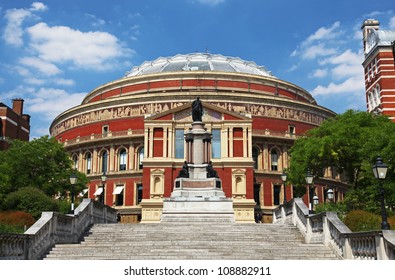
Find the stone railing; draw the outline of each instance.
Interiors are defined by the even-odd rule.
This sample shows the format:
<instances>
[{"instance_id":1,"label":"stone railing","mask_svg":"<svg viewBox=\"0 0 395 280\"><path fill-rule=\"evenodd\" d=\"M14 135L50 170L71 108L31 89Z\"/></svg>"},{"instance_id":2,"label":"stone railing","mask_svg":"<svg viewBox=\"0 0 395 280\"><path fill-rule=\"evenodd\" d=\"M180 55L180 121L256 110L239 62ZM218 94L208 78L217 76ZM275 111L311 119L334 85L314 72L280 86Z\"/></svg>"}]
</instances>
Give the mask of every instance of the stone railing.
<instances>
[{"instance_id":1,"label":"stone railing","mask_svg":"<svg viewBox=\"0 0 395 280\"><path fill-rule=\"evenodd\" d=\"M95 141L100 140L115 139L120 138L135 137L139 137L144 136L144 130L142 129L135 130L127 129L129 130L113 132L110 131L106 133L100 134L92 134L88 136L82 136L84 137L77 136L76 138L68 140L69 139L65 139L64 144L66 146L74 145L75 144L79 144L95 140Z\"/></svg>"},{"instance_id":2,"label":"stone railing","mask_svg":"<svg viewBox=\"0 0 395 280\"><path fill-rule=\"evenodd\" d=\"M288 131L280 132L282 131L275 131L267 129L263 130L257 129L253 129L252 131L252 135L255 136L264 136L276 138L287 138L296 139L301 137L301 135L297 135Z\"/></svg>"},{"instance_id":3,"label":"stone railing","mask_svg":"<svg viewBox=\"0 0 395 280\"><path fill-rule=\"evenodd\" d=\"M116 223L117 219L116 214L116 210L112 208L90 199L84 199L82 203L75 209L75 215L67 215L51 212L43 212L41 218L34 224L23 234L0 234L0 259L17 260L32 260L42 258L47 251L56 244L67 243L77 243L87 229L94 223Z\"/></svg>"},{"instance_id":4,"label":"stone railing","mask_svg":"<svg viewBox=\"0 0 395 280\"><path fill-rule=\"evenodd\" d=\"M333 248L336 253L343 259L382 260L395 260L395 230L388 230L365 232L353 232L340 220L335 212L327 212L314 215L310 215L307 207L303 202L301 198L296 198L276 208L273 213L273 223L291 223L298 227L305 239L305 243L322 243Z\"/></svg>"}]
</instances>

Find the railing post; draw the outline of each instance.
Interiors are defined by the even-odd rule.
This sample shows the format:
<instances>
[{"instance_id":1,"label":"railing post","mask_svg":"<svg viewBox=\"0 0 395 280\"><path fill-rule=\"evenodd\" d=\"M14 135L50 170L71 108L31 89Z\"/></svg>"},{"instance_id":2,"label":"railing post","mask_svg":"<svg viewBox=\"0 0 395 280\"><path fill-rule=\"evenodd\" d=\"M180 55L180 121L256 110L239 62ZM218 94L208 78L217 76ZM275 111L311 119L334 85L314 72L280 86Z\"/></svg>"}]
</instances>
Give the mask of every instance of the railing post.
<instances>
[{"instance_id":1,"label":"railing post","mask_svg":"<svg viewBox=\"0 0 395 280\"><path fill-rule=\"evenodd\" d=\"M323 218L323 241L325 246L328 246L330 242L331 238L327 216L325 215Z\"/></svg>"},{"instance_id":2,"label":"railing post","mask_svg":"<svg viewBox=\"0 0 395 280\"><path fill-rule=\"evenodd\" d=\"M295 227L296 225L297 217L297 213L295 200L293 200L292 209L292 223Z\"/></svg>"},{"instance_id":3,"label":"railing post","mask_svg":"<svg viewBox=\"0 0 395 280\"><path fill-rule=\"evenodd\" d=\"M378 236L375 236L375 243L377 256L377 260L389 260L389 259L386 252L385 248L384 239L382 235Z\"/></svg>"},{"instance_id":4,"label":"railing post","mask_svg":"<svg viewBox=\"0 0 395 280\"><path fill-rule=\"evenodd\" d=\"M281 224L285 224L286 215L285 210L285 205L284 203L281 207Z\"/></svg>"},{"instance_id":5,"label":"railing post","mask_svg":"<svg viewBox=\"0 0 395 280\"><path fill-rule=\"evenodd\" d=\"M306 232L305 241L306 243L310 243L311 241L312 236L313 232L311 222L310 216L308 216L306 220L307 220L306 227Z\"/></svg>"},{"instance_id":6,"label":"railing post","mask_svg":"<svg viewBox=\"0 0 395 280\"><path fill-rule=\"evenodd\" d=\"M343 258L346 259L353 259L353 255L352 248L350 242L350 238L349 240L348 236L345 236L345 241L343 249Z\"/></svg>"}]
</instances>

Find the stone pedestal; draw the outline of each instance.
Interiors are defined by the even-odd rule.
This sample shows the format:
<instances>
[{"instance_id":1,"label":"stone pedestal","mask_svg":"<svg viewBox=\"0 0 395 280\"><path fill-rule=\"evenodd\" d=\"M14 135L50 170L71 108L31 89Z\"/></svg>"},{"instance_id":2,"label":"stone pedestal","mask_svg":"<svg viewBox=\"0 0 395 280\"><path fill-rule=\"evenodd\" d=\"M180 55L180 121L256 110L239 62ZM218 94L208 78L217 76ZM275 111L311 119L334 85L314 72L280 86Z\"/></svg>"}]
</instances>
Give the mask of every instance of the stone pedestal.
<instances>
[{"instance_id":1,"label":"stone pedestal","mask_svg":"<svg viewBox=\"0 0 395 280\"><path fill-rule=\"evenodd\" d=\"M226 197L222 189L221 180L215 177L213 178L208 177L208 171L210 156L210 150L211 134L207 132L202 122L192 122L192 128L185 136L187 147L188 176L183 178L177 178L174 183L174 190L169 198L164 198L161 222L177 222L181 221L190 222L235 222L232 199Z\"/></svg>"}]
</instances>

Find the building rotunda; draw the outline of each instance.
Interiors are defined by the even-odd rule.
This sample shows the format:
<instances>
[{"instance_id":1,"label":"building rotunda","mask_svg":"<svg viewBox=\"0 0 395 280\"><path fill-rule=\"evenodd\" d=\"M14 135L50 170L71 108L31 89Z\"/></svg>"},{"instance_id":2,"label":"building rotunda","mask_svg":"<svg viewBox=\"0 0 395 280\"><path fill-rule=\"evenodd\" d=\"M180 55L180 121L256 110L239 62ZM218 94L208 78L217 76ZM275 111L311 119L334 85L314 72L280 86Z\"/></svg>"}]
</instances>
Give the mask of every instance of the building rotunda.
<instances>
[{"instance_id":1,"label":"building rotunda","mask_svg":"<svg viewBox=\"0 0 395 280\"><path fill-rule=\"evenodd\" d=\"M308 130L318 126L326 119L336 115L333 111L318 105L310 93L296 85L278 78L265 68L239 58L205 53L194 53L169 57L161 57L132 68L123 78L102 85L87 94L81 104L66 111L57 116L50 127L51 134L64 144L78 171L85 173L90 180L86 195L91 198L101 199L105 203L118 209L124 222L160 222L164 199L170 197L174 187L174 182L188 155L188 145L184 138L192 124L191 103L199 97L203 106L202 121L211 136L208 152L212 165L221 181L224 194L233 201L234 214L236 222L254 222L255 212L262 212L266 221L270 220L272 210L280 204L293 198L293 187L281 181L281 175L289 166L289 151L296 139L303 136ZM345 190L338 174L329 171L316 182L316 192L321 202L326 200L326 191L330 188L335 189L336 198L340 200ZM101 177L104 172L108 178L103 183ZM305 194L304 201L309 204L309 197Z\"/></svg>"}]
</instances>

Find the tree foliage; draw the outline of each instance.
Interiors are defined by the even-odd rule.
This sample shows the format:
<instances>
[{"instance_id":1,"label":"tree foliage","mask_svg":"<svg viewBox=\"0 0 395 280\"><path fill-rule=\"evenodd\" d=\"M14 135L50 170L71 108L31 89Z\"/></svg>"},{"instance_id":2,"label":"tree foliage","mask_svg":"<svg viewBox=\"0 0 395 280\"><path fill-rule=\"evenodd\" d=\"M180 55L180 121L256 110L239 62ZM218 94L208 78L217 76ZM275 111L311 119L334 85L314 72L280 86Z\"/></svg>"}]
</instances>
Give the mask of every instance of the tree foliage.
<instances>
[{"instance_id":1,"label":"tree foliage","mask_svg":"<svg viewBox=\"0 0 395 280\"><path fill-rule=\"evenodd\" d=\"M289 177L293 184L298 185L304 184L304 178L308 169L317 177L322 177L324 170L328 167L332 167L340 173L345 174L351 187L351 191L347 198L349 204L356 208L371 210L377 210L378 204L378 183L373 175L371 167L375 163L377 156L381 155L384 161L389 167L387 178L384 183L386 190L387 205L395 205L394 163L395 159L395 124L385 116L377 116L364 112L349 110L323 122L321 126L308 131L305 137L297 140L291 150L291 167L289 171Z\"/></svg>"},{"instance_id":2,"label":"tree foliage","mask_svg":"<svg viewBox=\"0 0 395 280\"><path fill-rule=\"evenodd\" d=\"M63 194L70 189L69 177L74 171L72 167L72 162L62 145L56 141L56 139L48 136L44 136L29 142L16 140L11 142L10 149L0 152L0 202L5 200L7 195L26 187L31 187L39 189L48 196L52 197L59 193ZM76 172L79 179L75 191L77 193L82 190L88 181L84 174Z\"/></svg>"}]
</instances>

